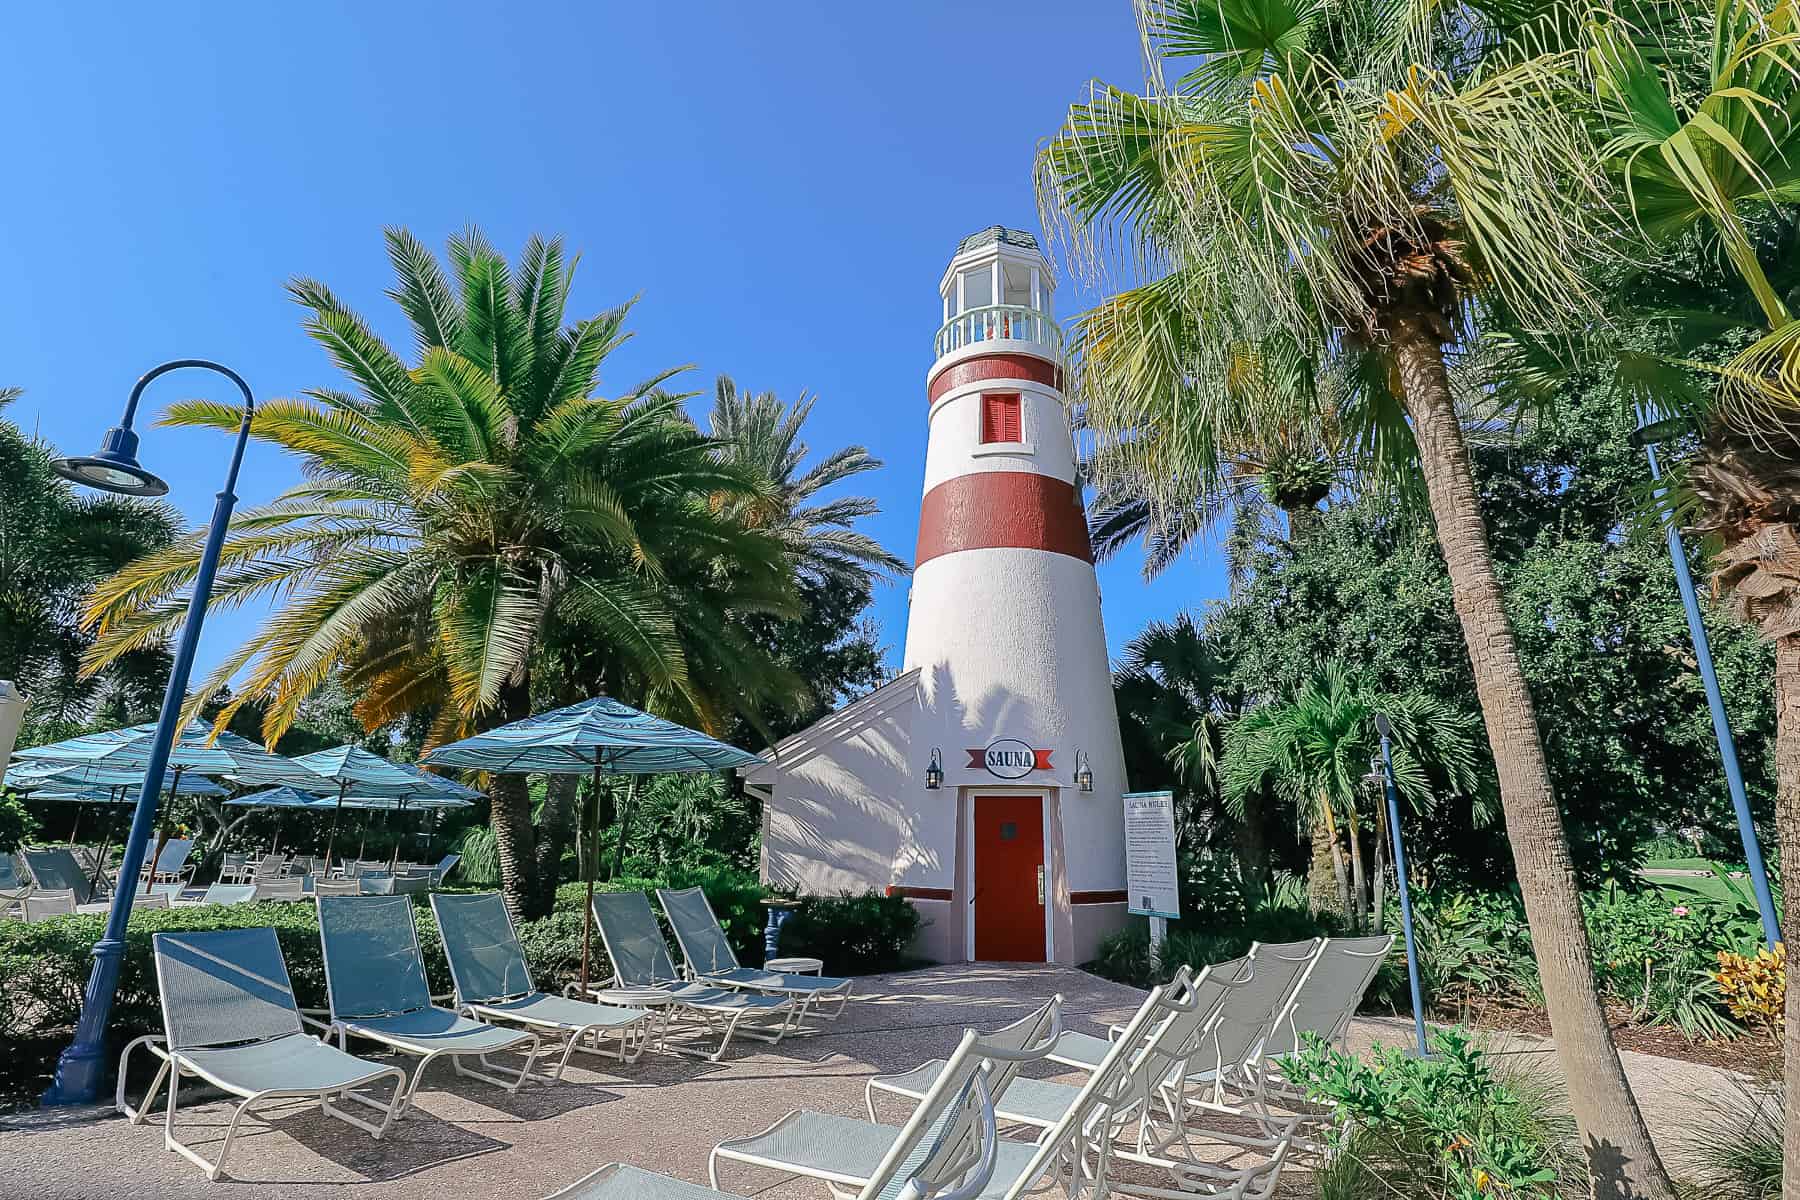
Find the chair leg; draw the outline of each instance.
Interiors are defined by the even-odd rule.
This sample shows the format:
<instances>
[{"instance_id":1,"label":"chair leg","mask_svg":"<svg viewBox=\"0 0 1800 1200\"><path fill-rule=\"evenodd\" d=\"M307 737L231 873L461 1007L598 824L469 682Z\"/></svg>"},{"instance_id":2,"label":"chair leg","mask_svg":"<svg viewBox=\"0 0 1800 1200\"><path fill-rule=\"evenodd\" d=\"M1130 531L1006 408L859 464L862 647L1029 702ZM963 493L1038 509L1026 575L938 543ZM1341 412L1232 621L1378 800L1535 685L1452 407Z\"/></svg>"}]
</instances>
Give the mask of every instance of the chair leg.
<instances>
[{"instance_id":1,"label":"chair leg","mask_svg":"<svg viewBox=\"0 0 1800 1200\"><path fill-rule=\"evenodd\" d=\"M127 1045L121 1055L115 1094L115 1109L128 1117L132 1125L142 1124L152 1110L159 1090L170 1072L171 1059L169 1055L156 1049L163 1039L155 1035L148 1035L134 1040ZM162 1058L162 1064L152 1082L140 1107L134 1110L126 1101L126 1090L128 1061L133 1050L143 1045Z\"/></svg>"}]
</instances>

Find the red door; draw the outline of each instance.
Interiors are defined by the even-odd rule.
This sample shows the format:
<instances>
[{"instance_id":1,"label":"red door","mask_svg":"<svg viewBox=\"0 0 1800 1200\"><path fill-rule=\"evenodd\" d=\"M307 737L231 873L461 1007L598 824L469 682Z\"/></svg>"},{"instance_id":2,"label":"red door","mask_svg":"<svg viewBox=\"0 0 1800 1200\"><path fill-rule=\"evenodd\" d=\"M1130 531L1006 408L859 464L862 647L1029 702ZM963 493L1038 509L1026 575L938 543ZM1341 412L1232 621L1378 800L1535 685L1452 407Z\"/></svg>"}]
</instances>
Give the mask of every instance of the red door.
<instances>
[{"instance_id":1,"label":"red door","mask_svg":"<svg viewBox=\"0 0 1800 1200\"><path fill-rule=\"evenodd\" d=\"M986 795L973 798L974 930L974 958L987 961L1045 962L1044 855L1041 796Z\"/></svg>"}]
</instances>

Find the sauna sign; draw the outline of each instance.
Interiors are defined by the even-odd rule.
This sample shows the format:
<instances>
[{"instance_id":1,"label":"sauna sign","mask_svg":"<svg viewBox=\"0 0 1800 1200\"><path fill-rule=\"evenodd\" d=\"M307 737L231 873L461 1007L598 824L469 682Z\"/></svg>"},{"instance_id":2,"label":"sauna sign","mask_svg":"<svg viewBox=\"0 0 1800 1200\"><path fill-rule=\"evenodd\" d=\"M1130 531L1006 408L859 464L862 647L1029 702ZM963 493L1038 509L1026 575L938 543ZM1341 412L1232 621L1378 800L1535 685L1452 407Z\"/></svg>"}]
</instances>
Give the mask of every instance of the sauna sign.
<instances>
[{"instance_id":1,"label":"sauna sign","mask_svg":"<svg viewBox=\"0 0 1800 1200\"><path fill-rule=\"evenodd\" d=\"M966 751L968 758L967 767L971 769L985 769L989 774L1002 779L1022 779L1034 771L1051 769L1052 749L1037 749L1018 739L998 739L984 748L971 748Z\"/></svg>"}]
</instances>

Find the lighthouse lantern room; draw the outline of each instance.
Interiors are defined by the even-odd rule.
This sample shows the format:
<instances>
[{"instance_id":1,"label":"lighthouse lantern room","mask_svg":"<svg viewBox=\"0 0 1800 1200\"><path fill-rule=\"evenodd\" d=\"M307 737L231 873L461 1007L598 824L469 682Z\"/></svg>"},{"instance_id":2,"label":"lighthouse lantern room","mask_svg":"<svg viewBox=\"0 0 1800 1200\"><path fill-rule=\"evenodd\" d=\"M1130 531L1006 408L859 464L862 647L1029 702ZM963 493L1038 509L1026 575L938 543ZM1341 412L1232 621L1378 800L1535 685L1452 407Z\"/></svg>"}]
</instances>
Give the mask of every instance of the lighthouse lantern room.
<instances>
[{"instance_id":1,"label":"lighthouse lantern room","mask_svg":"<svg viewBox=\"0 0 1800 1200\"><path fill-rule=\"evenodd\" d=\"M994 225L963 240L941 279L942 318L926 383L929 434L902 674L772 749L746 781L764 794L763 879L813 895L877 889L908 898L926 919L914 952L930 960L1086 961L1126 914L1122 804L1125 776L1097 585L1082 505L1075 450L1062 394L1062 349L1048 264L1031 234Z\"/></svg>"}]
</instances>

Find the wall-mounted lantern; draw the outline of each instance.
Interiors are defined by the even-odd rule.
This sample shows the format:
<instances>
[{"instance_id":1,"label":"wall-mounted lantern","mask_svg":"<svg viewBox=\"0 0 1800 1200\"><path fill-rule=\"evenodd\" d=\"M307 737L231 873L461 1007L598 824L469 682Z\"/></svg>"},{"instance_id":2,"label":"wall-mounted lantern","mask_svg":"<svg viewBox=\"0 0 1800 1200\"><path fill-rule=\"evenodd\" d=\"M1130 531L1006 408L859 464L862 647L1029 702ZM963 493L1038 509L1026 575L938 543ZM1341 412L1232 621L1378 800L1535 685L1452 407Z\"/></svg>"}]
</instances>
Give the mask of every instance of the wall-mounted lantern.
<instances>
[{"instance_id":1,"label":"wall-mounted lantern","mask_svg":"<svg viewBox=\"0 0 1800 1200\"><path fill-rule=\"evenodd\" d=\"M935 747L931 751L930 760L925 773L925 789L930 790L937 790L941 788L944 776L940 750Z\"/></svg>"},{"instance_id":2,"label":"wall-mounted lantern","mask_svg":"<svg viewBox=\"0 0 1800 1200\"><path fill-rule=\"evenodd\" d=\"M1092 793L1094 785L1093 773L1087 754L1078 748L1075 755L1076 765L1074 779L1078 790L1083 793Z\"/></svg>"}]
</instances>

